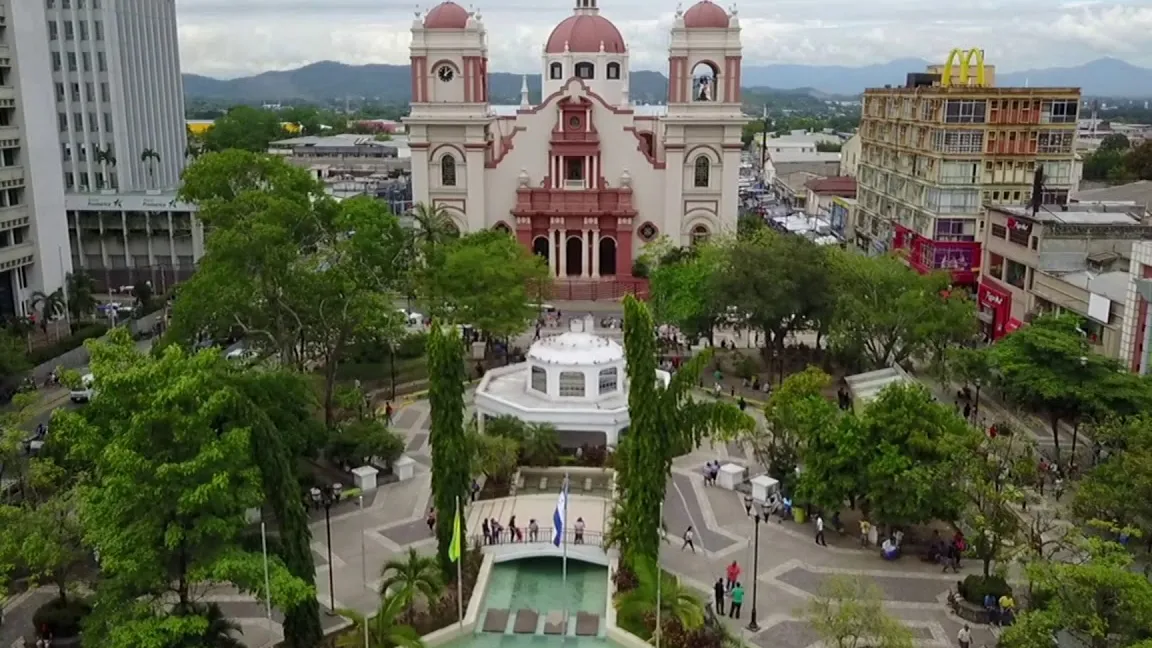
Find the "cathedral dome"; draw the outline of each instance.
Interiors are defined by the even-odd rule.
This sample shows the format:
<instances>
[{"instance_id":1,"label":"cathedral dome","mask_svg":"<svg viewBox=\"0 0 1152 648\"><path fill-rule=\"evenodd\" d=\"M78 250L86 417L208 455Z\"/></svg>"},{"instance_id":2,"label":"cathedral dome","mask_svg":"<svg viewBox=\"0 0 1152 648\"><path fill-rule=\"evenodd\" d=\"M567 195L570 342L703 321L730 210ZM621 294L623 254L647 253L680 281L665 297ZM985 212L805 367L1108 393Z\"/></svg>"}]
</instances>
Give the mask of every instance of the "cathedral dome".
<instances>
[{"instance_id":1,"label":"cathedral dome","mask_svg":"<svg viewBox=\"0 0 1152 648\"><path fill-rule=\"evenodd\" d=\"M560 54L566 51L581 53L598 53L602 43L604 52L621 54L626 52L625 41L616 26L607 19L595 14L577 14L567 18L556 26L549 37L545 50L549 54Z\"/></svg>"},{"instance_id":2,"label":"cathedral dome","mask_svg":"<svg viewBox=\"0 0 1152 648\"><path fill-rule=\"evenodd\" d=\"M468 11L454 2L448 0L436 6L428 12L424 20L424 27L428 29L466 29L470 15Z\"/></svg>"},{"instance_id":3,"label":"cathedral dome","mask_svg":"<svg viewBox=\"0 0 1152 648\"><path fill-rule=\"evenodd\" d=\"M696 28L701 29L727 29L730 25L728 13L722 8L709 0L701 0L688 9L683 15L684 27L690 29Z\"/></svg>"}]
</instances>

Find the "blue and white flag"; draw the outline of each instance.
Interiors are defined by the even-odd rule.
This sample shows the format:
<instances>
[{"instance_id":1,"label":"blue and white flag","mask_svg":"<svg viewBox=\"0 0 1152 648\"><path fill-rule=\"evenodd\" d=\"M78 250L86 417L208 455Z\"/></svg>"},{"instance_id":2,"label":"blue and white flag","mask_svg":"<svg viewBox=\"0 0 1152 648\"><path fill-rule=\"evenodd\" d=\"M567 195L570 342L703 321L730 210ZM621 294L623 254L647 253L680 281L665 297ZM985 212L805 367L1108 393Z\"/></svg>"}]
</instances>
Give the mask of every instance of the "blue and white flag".
<instances>
[{"instance_id":1,"label":"blue and white flag","mask_svg":"<svg viewBox=\"0 0 1152 648\"><path fill-rule=\"evenodd\" d=\"M553 543L556 547L560 547L564 539L565 526L567 517L568 488L568 481L566 477L557 501L553 517L553 524L554 530L553 539Z\"/></svg>"}]
</instances>

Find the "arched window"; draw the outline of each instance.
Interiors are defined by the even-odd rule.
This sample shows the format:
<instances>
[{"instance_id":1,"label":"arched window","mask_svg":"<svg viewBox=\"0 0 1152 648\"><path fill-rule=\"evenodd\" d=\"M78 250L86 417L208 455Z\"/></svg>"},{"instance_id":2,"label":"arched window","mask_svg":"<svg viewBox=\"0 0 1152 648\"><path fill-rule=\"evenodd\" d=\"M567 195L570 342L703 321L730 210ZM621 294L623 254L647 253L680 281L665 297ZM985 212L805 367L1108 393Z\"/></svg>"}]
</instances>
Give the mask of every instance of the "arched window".
<instances>
[{"instance_id":1,"label":"arched window","mask_svg":"<svg viewBox=\"0 0 1152 648\"><path fill-rule=\"evenodd\" d=\"M583 372L562 372L559 377L559 386L558 395L562 397L585 397L585 378Z\"/></svg>"},{"instance_id":2,"label":"arched window","mask_svg":"<svg viewBox=\"0 0 1152 648\"><path fill-rule=\"evenodd\" d=\"M509 234L511 231L508 225L503 222L500 222L495 225L493 229L498 232L505 234Z\"/></svg>"},{"instance_id":3,"label":"arched window","mask_svg":"<svg viewBox=\"0 0 1152 648\"><path fill-rule=\"evenodd\" d=\"M453 187L457 185L456 162L454 158L450 154L446 153L441 158L440 166L441 178L441 185L447 187Z\"/></svg>"},{"instance_id":4,"label":"arched window","mask_svg":"<svg viewBox=\"0 0 1152 648\"><path fill-rule=\"evenodd\" d=\"M557 62L550 63L549 72L550 79L557 80L563 79L563 67L561 63Z\"/></svg>"},{"instance_id":5,"label":"arched window","mask_svg":"<svg viewBox=\"0 0 1152 648\"><path fill-rule=\"evenodd\" d=\"M699 188L708 188L710 184L710 171L711 161L704 155L700 155L695 159L694 166L694 187Z\"/></svg>"},{"instance_id":6,"label":"arched window","mask_svg":"<svg viewBox=\"0 0 1152 648\"><path fill-rule=\"evenodd\" d=\"M601 395L617 391L618 387L618 369L614 367L601 370L599 373L599 394Z\"/></svg>"},{"instance_id":7,"label":"arched window","mask_svg":"<svg viewBox=\"0 0 1152 648\"><path fill-rule=\"evenodd\" d=\"M615 62L607 63L606 70L606 77L609 79L616 80L621 78L621 68L620 64Z\"/></svg>"},{"instance_id":8,"label":"arched window","mask_svg":"<svg viewBox=\"0 0 1152 648\"><path fill-rule=\"evenodd\" d=\"M547 373L545 369L534 365L531 369L531 388L536 391L544 393L547 393Z\"/></svg>"},{"instance_id":9,"label":"arched window","mask_svg":"<svg viewBox=\"0 0 1152 648\"><path fill-rule=\"evenodd\" d=\"M701 243L706 242L710 236L710 233L707 227L703 225L696 225L691 232L692 244L695 245Z\"/></svg>"},{"instance_id":10,"label":"arched window","mask_svg":"<svg viewBox=\"0 0 1152 648\"><path fill-rule=\"evenodd\" d=\"M574 72L575 70L575 76L581 79L594 79L594 64L590 62L580 62L575 65Z\"/></svg>"}]
</instances>

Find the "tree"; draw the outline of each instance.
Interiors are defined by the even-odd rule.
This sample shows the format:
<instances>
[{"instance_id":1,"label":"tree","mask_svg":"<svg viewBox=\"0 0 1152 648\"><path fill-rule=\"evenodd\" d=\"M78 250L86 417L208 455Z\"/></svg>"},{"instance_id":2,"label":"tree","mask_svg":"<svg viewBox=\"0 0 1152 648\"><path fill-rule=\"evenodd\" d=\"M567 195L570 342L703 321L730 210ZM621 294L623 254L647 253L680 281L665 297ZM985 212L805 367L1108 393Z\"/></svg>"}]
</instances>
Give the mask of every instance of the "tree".
<instances>
[{"instance_id":1,"label":"tree","mask_svg":"<svg viewBox=\"0 0 1152 648\"><path fill-rule=\"evenodd\" d=\"M1123 414L1135 413L1147 406L1152 393L1145 378L1119 372L1121 367L1115 360L1090 352L1074 315L1058 316L1045 315L1035 319L1031 325L1014 332L986 351L999 377L999 383L1009 400L1047 416L1052 431L1057 461L1061 454L1059 431L1061 422L1068 421L1075 425L1092 416L1100 417L1108 413Z\"/></svg>"},{"instance_id":2,"label":"tree","mask_svg":"<svg viewBox=\"0 0 1152 648\"><path fill-rule=\"evenodd\" d=\"M117 164L117 160L114 154L111 144L107 144L104 148L94 147L94 160L103 167L110 167L115 168Z\"/></svg>"},{"instance_id":3,"label":"tree","mask_svg":"<svg viewBox=\"0 0 1152 648\"><path fill-rule=\"evenodd\" d=\"M822 508L837 510L847 500L859 502L866 515L878 523L897 525L917 524L936 519L955 519L963 505L963 493L955 487L981 436L948 407L936 402L922 385L906 383L887 386L859 417L842 417L839 425L823 429L807 443L801 456L804 467L799 478L798 497Z\"/></svg>"},{"instance_id":4,"label":"tree","mask_svg":"<svg viewBox=\"0 0 1152 648\"><path fill-rule=\"evenodd\" d=\"M702 335L712 341L713 330L723 310L710 287L722 261L723 247L708 243L681 248L672 246L666 239L662 240L645 248L642 258L649 268L649 302L657 322L675 325L691 340L698 340Z\"/></svg>"},{"instance_id":5,"label":"tree","mask_svg":"<svg viewBox=\"0 0 1152 648\"><path fill-rule=\"evenodd\" d=\"M423 291L433 314L446 322L471 325L496 337L503 338L523 332L539 315L532 291L548 281L548 269L543 259L529 252L508 234L495 230L482 230L447 243L431 255L423 274Z\"/></svg>"},{"instance_id":6,"label":"tree","mask_svg":"<svg viewBox=\"0 0 1152 648\"><path fill-rule=\"evenodd\" d=\"M687 452L698 445L704 435L716 432L733 435L736 430L753 426L753 420L730 403L694 399L691 392L711 355L705 351L683 365L666 386L658 381L654 320L646 305L629 296L624 299L624 342L629 389L628 402L631 420L626 436L621 443L617 477L619 492L623 495L622 514L616 523L624 525L618 532L625 561L633 566L638 559L655 561L658 554L662 522L659 514L673 457Z\"/></svg>"},{"instance_id":7,"label":"tree","mask_svg":"<svg viewBox=\"0 0 1152 648\"><path fill-rule=\"evenodd\" d=\"M27 359L26 352L27 348L26 342L9 329L2 329L0 333L0 376L9 381L18 378L28 370L32 368Z\"/></svg>"},{"instance_id":8,"label":"tree","mask_svg":"<svg viewBox=\"0 0 1152 648\"><path fill-rule=\"evenodd\" d=\"M1093 428L1093 441L1106 455L1081 478L1076 490L1072 509L1081 520L1103 520L1126 526L1131 525L1142 529L1146 532L1152 531L1152 416L1146 414L1127 418L1109 418Z\"/></svg>"},{"instance_id":9,"label":"tree","mask_svg":"<svg viewBox=\"0 0 1152 648\"><path fill-rule=\"evenodd\" d=\"M153 294L151 283L147 281L138 281L133 287L133 294L138 304L142 307L147 306L151 301Z\"/></svg>"},{"instance_id":10,"label":"tree","mask_svg":"<svg viewBox=\"0 0 1152 648\"><path fill-rule=\"evenodd\" d=\"M85 539L98 552L103 578L94 614L86 626L86 638L113 648L153 644L159 626L183 636L199 628L176 617L194 601L194 588L209 582L229 582L264 599L264 561L260 554L241 550L237 541L245 526L245 513L263 503L259 474L252 461L251 404L230 379L235 370L216 352L209 350L190 356L172 346L156 358L139 354L126 330L118 329L109 334L109 342L89 341L93 370L101 397L82 410L57 412L54 422L54 438L65 447L69 462L87 475L78 487L80 517ZM272 588L269 596L277 606L287 610L316 595L310 584L290 574L278 557L270 560ZM141 595L170 592L175 608Z\"/></svg>"},{"instance_id":11,"label":"tree","mask_svg":"<svg viewBox=\"0 0 1152 648\"><path fill-rule=\"evenodd\" d=\"M537 423L526 426L521 444L521 450L525 460L529 465L540 466L552 465L559 453L558 432L554 425Z\"/></svg>"},{"instance_id":12,"label":"tree","mask_svg":"<svg viewBox=\"0 0 1152 648\"><path fill-rule=\"evenodd\" d=\"M1101 140L1097 149L1099 151L1126 151L1131 148L1130 140L1124 134L1118 133L1114 133L1106 136Z\"/></svg>"},{"instance_id":13,"label":"tree","mask_svg":"<svg viewBox=\"0 0 1152 648\"><path fill-rule=\"evenodd\" d=\"M882 368L903 362L911 357L946 348L974 334L976 321L973 303L963 292L949 290L950 279L946 273L918 274L893 257L872 257L844 252L832 255L836 303L830 330L833 345L848 361L860 363L864 369Z\"/></svg>"},{"instance_id":14,"label":"tree","mask_svg":"<svg viewBox=\"0 0 1152 648\"><path fill-rule=\"evenodd\" d=\"M95 283L91 276L83 269L66 275L65 284L67 288L67 308L73 320L81 320L87 315L93 312L97 304L95 297L96 289Z\"/></svg>"},{"instance_id":15,"label":"tree","mask_svg":"<svg viewBox=\"0 0 1152 648\"><path fill-rule=\"evenodd\" d=\"M705 619L703 602L695 592L682 584L677 576L659 569L654 561L640 560L633 568L637 578L637 587L618 595L614 603L623 627L642 629L645 633L640 639L650 640L655 623L655 612L659 601L661 616L664 620L674 620L687 630L702 628ZM659 599L657 595L657 578L660 585Z\"/></svg>"},{"instance_id":16,"label":"tree","mask_svg":"<svg viewBox=\"0 0 1152 648\"><path fill-rule=\"evenodd\" d=\"M826 250L803 237L787 235L767 229L750 239L726 243L724 256L709 288L719 303L738 311L739 323L764 332L767 339L765 354L774 349L782 364L786 338L792 332L814 326L819 330L831 311L832 297Z\"/></svg>"},{"instance_id":17,"label":"tree","mask_svg":"<svg viewBox=\"0 0 1152 648\"><path fill-rule=\"evenodd\" d=\"M436 534L438 541L438 554L442 573L453 573L453 562L449 556L454 529L454 519L458 508L468 495L471 479L469 450L464 428L464 392L465 372L461 339L454 328L444 329L434 320L428 340L429 398L431 413L430 439L433 463L432 472L432 488L437 516ZM461 535L466 538L465 516L461 515Z\"/></svg>"},{"instance_id":18,"label":"tree","mask_svg":"<svg viewBox=\"0 0 1152 648\"><path fill-rule=\"evenodd\" d=\"M279 115L273 111L263 110L247 106L238 106L231 109L223 116L217 119L203 137L204 148L208 151L219 152L229 149L238 149L255 153L266 153L271 142L281 139L286 135Z\"/></svg>"},{"instance_id":19,"label":"tree","mask_svg":"<svg viewBox=\"0 0 1152 648\"><path fill-rule=\"evenodd\" d=\"M825 645L837 648L856 648L864 646L875 646L879 648L912 648L913 636L909 629L885 610L882 594L877 586L862 577L831 576L822 584L818 595L811 599L802 614L820 636Z\"/></svg>"},{"instance_id":20,"label":"tree","mask_svg":"<svg viewBox=\"0 0 1152 648\"><path fill-rule=\"evenodd\" d=\"M842 143L826 141L818 141L816 144L816 150L820 152L840 152L842 149Z\"/></svg>"},{"instance_id":21,"label":"tree","mask_svg":"<svg viewBox=\"0 0 1152 648\"><path fill-rule=\"evenodd\" d=\"M161 159L159 154L154 149L148 148L144 148L140 155L140 161L147 166L149 178L149 184L151 188L154 188L154 176L155 164L160 162Z\"/></svg>"},{"instance_id":22,"label":"tree","mask_svg":"<svg viewBox=\"0 0 1152 648\"><path fill-rule=\"evenodd\" d=\"M1014 508L1025 502L1026 495L1023 489L1035 483L1035 444L1023 434L1001 434L994 437L983 436L976 454L964 463L966 479L959 482L967 501L962 510L963 525L970 530L969 539L977 558L982 562L984 579L991 576L991 564L1004 562L1008 551L1021 545L1025 524Z\"/></svg>"},{"instance_id":23,"label":"tree","mask_svg":"<svg viewBox=\"0 0 1152 648\"><path fill-rule=\"evenodd\" d=\"M407 619L411 622L416 601L420 598L430 602L438 596L443 586L440 569L435 558L422 556L411 547L403 560L389 560L381 570L382 583L380 591L386 596L391 596L402 600L407 607Z\"/></svg>"},{"instance_id":24,"label":"tree","mask_svg":"<svg viewBox=\"0 0 1152 648\"><path fill-rule=\"evenodd\" d=\"M30 299L31 308L39 311L38 324L46 337L48 333L48 324L51 319L61 316L66 312L67 306L62 290L58 289L50 293L39 291L33 292Z\"/></svg>"},{"instance_id":25,"label":"tree","mask_svg":"<svg viewBox=\"0 0 1152 648\"><path fill-rule=\"evenodd\" d=\"M1030 564L1027 569L1029 580L1032 584L1035 606L1019 615L1018 621L1002 633L1001 642L1007 648L1030 648L1057 631L1065 631L1093 648L1122 648L1151 638L1149 629L1152 625L1152 581L1142 574L1130 569L1132 558L1124 548L1114 543L1091 539L1085 546L1090 559L1080 563L1041 561Z\"/></svg>"},{"instance_id":26,"label":"tree","mask_svg":"<svg viewBox=\"0 0 1152 648\"><path fill-rule=\"evenodd\" d=\"M352 467L367 465L375 458L388 466L404 452L405 440L399 435L388 429L385 421L367 418L343 422L330 438L326 454L329 459L337 463L348 464Z\"/></svg>"},{"instance_id":27,"label":"tree","mask_svg":"<svg viewBox=\"0 0 1152 648\"><path fill-rule=\"evenodd\" d=\"M418 202L414 204L410 214L415 222L417 240L422 248L427 252L460 237L460 231L448 210L442 204Z\"/></svg>"},{"instance_id":28,"label":"tree","mask_svg":"<svg viewBox=\"0 0 1152 648\"><path fill-rule=\"evenodd\" d=\"M518 467L520 452L520 445L516 438L492 434L486 430L485 434L474 433L470 434L470 442L473 448L472 454L473 460L472 472L485 475L495 483L507 484Z\"/></svg>"},{"instance_id":29,"label":"tree","mask_svg":"<svg viewBox=\"0 0 1152 648\"><path fill-rule=\"evenodd\" d=\"M202 618L204 622L204 629L202 633L182 637L170 648L244 648L246 644L235 636L244 634L240 624L225 616L219 605L215 603L193 604L188 615Z\"/></svg>"},{"instance_id":30,"label":"tree","mask_svg":"<svg viewBox=\"0 0 1152 648\"><path fill-rule=\"evenodd\" d=\"M337 610L340 615L352 620L353 624L350 631L341 635L337 641L338 648L423 648L424 644L419 634L411 627L397 622L405 607L405 603L401 597L384 597L375 615L369 619L355 610L347 609Z\"/></svg>"}]
</instances>

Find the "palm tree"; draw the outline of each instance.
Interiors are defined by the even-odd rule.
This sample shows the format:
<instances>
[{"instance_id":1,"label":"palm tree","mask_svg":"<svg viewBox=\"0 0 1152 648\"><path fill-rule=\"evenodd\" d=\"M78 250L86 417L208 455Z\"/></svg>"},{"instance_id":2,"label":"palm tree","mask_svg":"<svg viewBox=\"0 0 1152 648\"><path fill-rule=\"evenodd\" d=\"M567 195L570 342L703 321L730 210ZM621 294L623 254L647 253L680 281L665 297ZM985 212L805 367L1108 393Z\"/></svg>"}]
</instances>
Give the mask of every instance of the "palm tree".
<instances>
[{"instance_id":1,"label":"palm tree","mask_svg":"<svg viewBox=\"0 0 1152 648\"><path fill-rule=\"evenodd\" d=\"M357 611L346 609L337 610L338 614L353 621L353 631L342 634L337 640L337 648L423 648L424 644L418 633L410 626L396 623L406 603L398 596L389 597L385 596L382 600L379 608L373 618L367 618Z\"/></svg>"},{"instance_id":2,"label":"palm tree","mask_svg":"<svg viewBox=\"0 0 1152 648\"><path fill-rule=\"evenodd\" d=\"M154 188L154 165L160 161L160 155L154 150L150 148L145 148L141 153L140 160L147 165L150 188Z\"/></svg>"},{"instance_id":3,"label":"palm tree","mask_svg":"<svg viewBox=\"0 0 1152 648\"><path fill-rule=\"evenodd\" d=\"M553 425L546 423L529 424L525 429L522 444L524 459L531 465L543 466L550 465L556 458L559 452L557 428Z\"/></svg>"},{"instance_id":4,"label":"palm tree","mask_svg":"<svg viewBox=\"0 0 1152 648\"><path fill-rule=\"evenodd\" d=\"M638 560L636 565L637 587L629 591L617 595L615 604L622 626L633 628L647 628L647 617L655 614L657 602L657 573L661 575L660 588L660 608L662 619L675 619L685 630L695 630L703 626L705 619L703 601L694 591L682 584L677 576L661 570L658 572L656 564L648 560Z\"/></svg>"},{"instance_id":5,"label":"palm tree","mask_svg":"<svg viewBox=\"0 0 1152 648\"><path fill-rule=\"evenodd\" d=\"M172 648L245 648L245 643L235 636L244 634L241 626L233 620L224 615L218 603L210 603L206 605L192 604L183 616L201 616L209 623L203 633L195 636L186 636Z\"/></svg>"},{"instance_id":6,"label":"palm tree","mask_svg":"<svg viewBox=\"0 0 1152 648\"><path fill-rule=\"evenodd\" d=\"M381 589L382 596L390 595L408 608L405 612L406 618L411 619L414 612L414 606L418 596L429 602L439 594L443 586L443 582L437 560L435 556L423 556L417 553L415 549L410 548L405 560L391 560L383 566L381 573L382 578Z\"/></svg>"},{"instance_id":7,"label":"palm tree","mask_svg":"<svg viewBox=\"0 0 1152 648\"><path fill-rule=\"evenodd\" d=\"M94 310L97 304L95 297L96 287L94 279L85 270L79 270L66 276L68 310L75 322Z\"/></svg>"},{"instance_id":8,"label":"palm tree","mask_svg":"<svg viewBox=\"0 0 1152 648\"><path fill-rule=\"evenodd\" d=\"M459 230L451 216L443 205L436 204L416 203L411 211L411 215L415 222L419 231L418 240L427 247L433 248L459 235Z\"/></svg>"},{"instance_id":9,"label":"palm tree","mask_svg":"<svg viewBox=\"0 0 1152 648\"><path fill-rule=\"evenodd\" d=\"M38 290L31 295L30 304L33 309L39 311L39 326L46 337L48 333L48 323L50 318L59 316L65 312L67 308L62 289L58 289L50 293L45 293Z\"/></svg>"},{"instance_id":10,"label":"palm tree","mask_svg":"<svg viewBox=\"0 0 1152 648\"><path fill-rule=\"evenodd\" d=\"M109 143L103 150L97 146L94 151L95 161L100 164L113 167L116 167L117 161L112 151L111 145Z\"/></svg>"}]
</instances>

